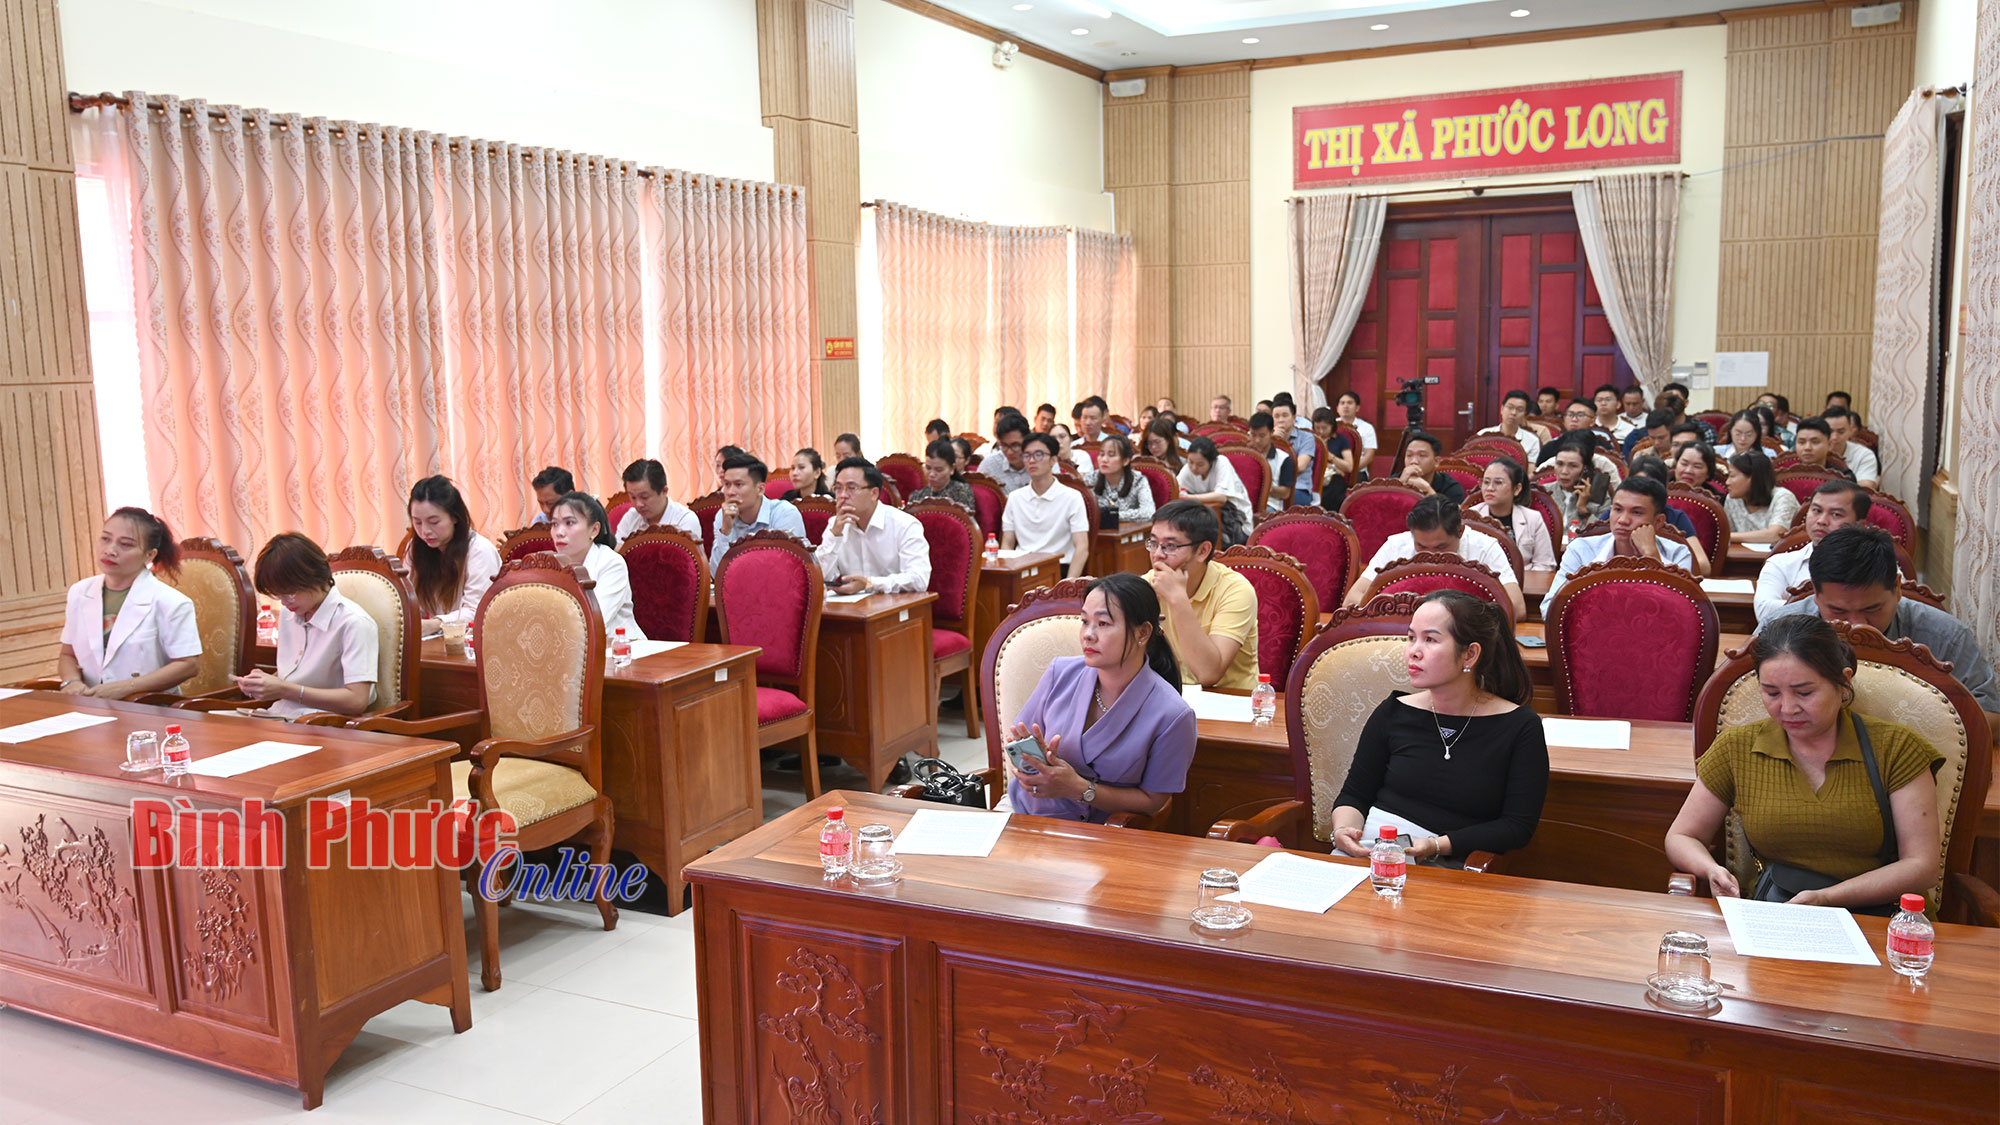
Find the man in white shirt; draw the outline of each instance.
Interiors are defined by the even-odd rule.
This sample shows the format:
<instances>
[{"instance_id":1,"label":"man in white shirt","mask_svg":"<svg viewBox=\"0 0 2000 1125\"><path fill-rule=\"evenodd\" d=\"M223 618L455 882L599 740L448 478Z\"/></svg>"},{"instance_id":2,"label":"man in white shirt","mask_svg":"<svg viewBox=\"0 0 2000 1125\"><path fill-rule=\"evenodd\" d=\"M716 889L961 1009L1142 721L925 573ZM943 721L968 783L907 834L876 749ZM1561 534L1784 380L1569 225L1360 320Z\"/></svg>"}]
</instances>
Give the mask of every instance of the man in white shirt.
<instances>
[{"instance_id":1,"label":"man in white shirt","mask_svg":"<svg viewBox=\"0 0 2000 1125\"><path fill-rule=\"evenodd\" d=\"M920 592L928 589L931 573L929 546L918 519L879 501L884 478L874 464L860 458L849 458L836 465L833 488L836 510L814 555L825 578L837 594Z\"/></svg>"},{"instance_id":2,"label":"man in white shirt","mask_svg":"<svg viewBox=\"0 0 2000 1125\"><path fill-rule=\"evenodd\" d=\"M1530 409L1530 399L1524 390L1517 389L1506 392L1501 405L1499 424L1479 430L1477 434L1497 434L1515 441L1521 445L1528 459L1523 468L1532 472L1540 462L1541 444L1538 436L1523 425Z\"/></svg>"},{"instance_id":3,"label":"man in white shirt","mask_svg":"<svg viewBox=\"0 0 2000 1125\"><path fill-rule=\"evenodd\" d=\"M1499 542L1482 530L1464 528L1460 508L1445 496L1433 494L1420 500L1407 516L1407 531L1387 538L1347 593L1343 605L1361 605L1377 573L1395 563L1412 558L1419 552L1445 552L1482 564L1496 574L1509 598L1516 621L1526 617L1525 600L1510 562Z\"/></svg>"},{"instance_id":4,"label":"man in white shirt","mask_svg":"<svg viewBox=\"0 0 2000 1125\"><path fill-rule=\"evenodd\" d=\"M698 543L704 539L699 518L686 506L670 499L666 492L667 479L663 465L655 459L640 459L627 466L623 474L623 482L631 505L619 522L613 534L619 542L641 531L664 527L682 532Z\"/></svg>"},{"instance_id":5,"label":"man in white shirt","mask_svg":"<svg viewBox=\"0 0 2000 1125\"><path fill-rule=\"evenodd\" d=\"M1616 556L1652 558L1694 573L1692 554L1686 546L1658 536L1659 529L1664 526L1667 503L1667 487L1648 476L1634 476L1621 480L1611 498L1608 519L1610 533L1575 537L1565 551L1552 584L1541 605L1545 618L1557 592L1582 568Z\"/></svg>"},{"instance_id":6,"label":"man in white shirt","mask_svg":"<svg viewBox=\"0 0 2000 1125\"><path fill-rule=\"evenodd\" d=\"M1860 427L1850 411L1844 407L1830 406L1822 415L1831 432L1831 452L1843 458L1858 484L1871 489L1878 487L1880 478L1879 460L1873 450L1853 438Z\"/></svg>"},{"instance_id":7,"label":"man in white shirt","mask_svg":"<svg viewBox=\"0 0 2000 1125\"><path fill-rule=\"evenodd\" d=\"M755 455L739 450L723 458L721 476L723 502L716 515L709 552L711 571L718 567L723 556L736 542L760 531L773 530L804 540L806 535L802 517L794 505L786 501L764 496L768 468Z\"/></svg>"},{"instance_id":8,"label":"man in white shirt","mask_svg":"<svg viewBox=\"0 0 2000 1125\"><path fill-rule=\"evenodd\" d=\"M978 471L998 482L1004 491L1010 492L1029 484L1030 475L1023 460L1023 452L1030 430L1026 419L1016 411L1003 416L997 421L994 448L979 464Z\"/></svg>"},{"instance_id":9,"label":"man in white shirt","mask_svg":"<svg viewBox=\"0 0 2000 1125\"><path fill-rule=\"evenodd\" d=\"M1617 429L1621 420L1620 409L1620 396L1617 388L1610 384L1602 384L1593 391L1593 401L1597 429L1611 437L1615 443L1623 437Z\"/></svg>"},{"instance_id":10,"label":"man in white shirt","mask_svg":"<svg viewBox=\"0 0 2000 1125\"><path fill-rule=\"evenodd\" d=\"M1645 394L1642 388L1636 385L1628 385L1621 391L1622 409L1614 429L1614 437L1622 446L1626 438L1633 430L1646 428L1648 412Z\"/></svg>"},{"instance_id":11,"label":"man in white shirt","mask_svg":"<svg viewBox=\"0 0 2000 1125\"><path fill-rule=\"evenodd\" d=\"M1810 497L1805 523L1809 541L1799 548L1771 556L1759 571L1753 606L1760 628L1790 601L1789 593L1793 588L1809 580L1809 565L1816 545L1831 531L1865 521L1871 504L1867 491L1853 482L1839 480L1822 483Z\"/></svg>"},{"instance_id":12,"label":"man in white shirt","mask_svg":"<svg viewBox=\"0 0 2000 1125\"><path fill-rule=\"evenodd\" d=\"M1100 396L1092 395L1085 399L1079 404L1076 419L1078 426L1078 435L1083 442L1094 448L1101 442L1104 436L1103 423L1109 412L1107 403Z\"/></svg>"},{"instance_id":13,"label":"man in white shirt","mask_svg":"<svg viewBox=\"0 0 2000 1125\"><path fill-rule=\"evenodd\" d=\"M550 522L556 502L568 493L575 490L574 478L569 471L555 466L547 466L531 480L531 484L534 490L539 510L531 521L530 526L546 524Z\"/></svg>"},{"instance_id":14,"label":"man in white shirt","mask_svg":"<svg viewBox=\"0 0 2000 1125\"><path fill-rule=\"evenodd\" d=\"M1366 479L1369 468L1379 448L1376 430L1370 423L1359 416L1361 401L1357 393L1351 390L1345 390L1337 397L1335 409L1341 423L1351 426L1359 436L1361 448L1355 453L1359 458L1357 479Z\"/></svg>"},{"instance_id":15,"label":"man in white shirt","mask_svg":"<svg viewBox=\"0 0 2000 1125\"><path fill-rule=\"evenodd\" d=\"M1081 577L1088 560L1090 531L1087 512L1081 493L1056 479L1055 459L1059 445L1051 435L1031 435L1021 456L1031 477L1028 485L1010 493L1003 513L1001 543L1002 549L1060 553L1067 578Z\"/></svg>"}]
</instances>

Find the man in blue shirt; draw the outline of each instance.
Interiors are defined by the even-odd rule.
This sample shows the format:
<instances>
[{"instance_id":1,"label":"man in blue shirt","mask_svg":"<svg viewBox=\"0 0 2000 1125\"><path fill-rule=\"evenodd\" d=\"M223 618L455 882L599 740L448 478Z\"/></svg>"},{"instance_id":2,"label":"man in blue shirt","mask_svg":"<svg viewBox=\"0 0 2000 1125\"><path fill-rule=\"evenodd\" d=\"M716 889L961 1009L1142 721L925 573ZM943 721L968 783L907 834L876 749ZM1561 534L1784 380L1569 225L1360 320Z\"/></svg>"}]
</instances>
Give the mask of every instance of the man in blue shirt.
<instances>
[{"instance_id":1,"label":"man in blue shirt","mask_svg":"<svg viewBox=\"0 0 2000 1125\"><path fill-rule=\"evenodd\" d=\"M723 502L715 517L710 549L710 564L712 571L734 543L758 531L771 530L783 532L803 541L806 536L803 519L794 504L765 496L768 468L753 454L739 451L725 456L722 462L721 487Z\"/></svg>"}]
</instances>

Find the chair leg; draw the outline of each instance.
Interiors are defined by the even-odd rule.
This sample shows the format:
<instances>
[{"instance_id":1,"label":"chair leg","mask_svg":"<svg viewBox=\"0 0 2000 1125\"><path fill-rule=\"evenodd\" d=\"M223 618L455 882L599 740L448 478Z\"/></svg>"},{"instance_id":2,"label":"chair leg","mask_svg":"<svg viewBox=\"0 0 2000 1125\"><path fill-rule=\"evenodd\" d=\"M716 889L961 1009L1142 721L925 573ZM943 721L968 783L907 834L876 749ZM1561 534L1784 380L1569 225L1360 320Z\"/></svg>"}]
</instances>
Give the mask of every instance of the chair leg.
<instances>
[{"instance_id":1,"label":"chair leg","mask_svg":"<svg viewBox=\"0 0 2000 1125\"><path fill-rule=\"evenodd\" d=\"M980 735L981 720L979 709L978 694L974 686L975 669L970 663L960 675L961 695L965 719L967 738L976 738Z\"/></svg>"},{"instance_id":2,"label":"chair leg","mask_svg":"<svg viewBox=\"0 0 2000 1125\"><path fill-rule=\"evenodd\" d=\"M587 835L594 870L607 871L610 864L614 826L614 808L609 798L599 797L592 826ZM593 897L606 931L614 930L618 920L618 909L610 894L608 876L597 883Z\"/></svg>"},{"instance_id":3,"label":"chair leg","mask_svg":"<svg viewBox=\"0 0 2000 1125\"><path fill-rule=\"evenodd\" d=\"M816 730L808 730L804 737L805 743L802 758L808 800L816 800L821 794L822 790L816 745Z\"/></svg>"},{"instance_id":4,"label":"chair leg","mask_svg":"<svg viewBox=\"0 0 2000 1125\"><path fill-rule=\"evenodd\" d=\"M498 903L479 894L476 880L470 888L480 941L482 962L481 977L482 987L487 991L497 991L501 985L502 978L499 966L498 917ZM500 862L498 857L487 862Z\"/></svg>"}]
</instances>

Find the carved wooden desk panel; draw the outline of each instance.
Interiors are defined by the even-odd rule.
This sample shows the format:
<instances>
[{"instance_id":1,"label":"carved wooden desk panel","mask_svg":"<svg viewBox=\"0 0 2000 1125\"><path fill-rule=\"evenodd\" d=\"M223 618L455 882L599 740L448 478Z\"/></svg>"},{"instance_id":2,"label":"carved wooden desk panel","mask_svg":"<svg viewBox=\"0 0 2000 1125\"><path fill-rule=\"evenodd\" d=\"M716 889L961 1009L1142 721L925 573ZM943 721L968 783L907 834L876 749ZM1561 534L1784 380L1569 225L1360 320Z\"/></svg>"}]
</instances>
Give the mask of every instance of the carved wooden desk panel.
<instances>
[{"instance_id":1,"label":"carved wooden desk panel","mask_svg":"<svg viewBox=\"0 0 2000 1125\"><path fill-rule=\"evenodd\" d=\"M1054 585L1062 576L1062 566L1058 553L1042 552L983 562L979 588L976 596L973 647L975 666L982 660L986 642L1008 614L1010 606L1018 604L1029 591Z\"/></svg>"},{"instance_id":2,"label":"carved wooden desk panel","mask_svg":"<svg viewBox=\"0 0 2000 1125\"><path fill-rule=\"evenodd\" d=\"M35 692L0 701L0 726L76 711L117 715L110 723L17 744L0 743L0 1002L300 1090L307 1109L320 1104L325 1072L369 1018L409 998L449 1006L456 1031L471 1026L458 873L446 869L358 870L348 866L346 844L333 844L325 869L308 869L306 801L343 792L378 809L420 808L432 798L448 803L451 744ZM284 817L285 863L266 869L133 868L132 800L185 798L197 809L236 808L254 796ZM318 751L233 778L121 774L126 732L163 727L180 722L197 759L263 740L322 746Z\"/></svg>"},{"instance_id":3,"label":"carved wooden desk panel","mask_svg":"<svg viewBox=\"0 0 2000 1125\"><path fill-rule=\"evenodd\" d=\"M705 1110L707 1122L1054 1123L1060 1122L1619 1123L1994 1121L2000 1084L2000 932L1943 926L1928 988L1915 990L1889 969L1736 958L1712 901L1415 868L1401 903L1357 889L1323 917L1259 906L1251 927L1229 940L1201 937L1186 920L1198 871L1218 865L1244 870L1269 852L1255 847L1016 816L991 858L907 857L903 883L875 892L821 882L815 834L826 804L845 804L854 822L902 825L915 804L836 792L694 863ZM1656 1010L1643 997L1661 933L1678 928L1708 934L1727 999L1705 1020ZM1885 921L1860 919L1879 957Z\"/></svg>"},{"instance_id":4,"label":"carved wooden desk panel","mask_svg":"<svg viewBox=\"0 0 2000 1125\"><path fill-rule=\"evenodd\" d=\"M602 714L604 785L616 811L614 846L630 852L666 882L669 914L680 912L685 884L679 873L687 860L759 826L763 820L760 766L756 747L755 672L756 646L692 644L637 659L625 668L606 668ZM473 662L446 652L440 638L423 642L421 690L428 713L480 707Z\"/></svg>"},{"instance_id":5,"label":"carved wooden desk panel","mask_svg":"<svg viewBox=\"0 0 2000 1125\"><path fill-rule=\"evenodd\" d=\"M896 760L911 750L935 752L937 702L935 696L931 607L937 595L926 593L874 594L855 602L827 603L822 613L815 673L815 724L819 752L841 756L869 779L870 788L880 790Z\"/></svg>"},{"instance_id":6,"label":"carved wooden desk panel","mask_svg":"<svg viewBox=\"0 0 2000 1125\"><path fill-rule=\"evenodd\" d=\"M1120 572L1143 574L1150 570L1150 557L1144 543L1152 527L1152 521L1124 521L1115 529L1098 528L1093 530L1091 538L1091 553L1086 573L1099 577Z\"/></svg>"}]
</instances>

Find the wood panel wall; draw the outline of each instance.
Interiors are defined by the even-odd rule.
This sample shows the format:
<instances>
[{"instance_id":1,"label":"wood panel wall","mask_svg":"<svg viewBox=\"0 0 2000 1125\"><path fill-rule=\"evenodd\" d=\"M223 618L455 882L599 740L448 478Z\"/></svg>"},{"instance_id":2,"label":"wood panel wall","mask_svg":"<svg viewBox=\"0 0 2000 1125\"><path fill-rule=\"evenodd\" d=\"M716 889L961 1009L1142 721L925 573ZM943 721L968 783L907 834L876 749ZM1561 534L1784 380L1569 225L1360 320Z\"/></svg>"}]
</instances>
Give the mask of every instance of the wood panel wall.
<instances>
[{"instance_id":1,"label":"wood panel wall","mask_svg":"<svg viewBox=\"0 0 2000 1125\"><path fill-rule=\"evenodd\" d=\"M55 3L51 0L0 0L0 198L0 482L0 648L0 682L53 671L67 585L95 571L91 550L104 508L96 415L87 348L87 312L78 244L74 184Z\"/></svg>"},{"instance_id":2,"label":"wood panel wall","mask_svg":"<svg viewBox=\"0 0 2000 1125\"><path fill-rule=\"evenodd\" d=\"M860 203L856 44L851 0L758 0L761 107L764 124L774 130L774 180L804 187L806 193L810 274L813 287L812 355L820 401L818 447L826 448L837 433L858 430L860 417L858 361L823 359L825 337L854 338L857 324L856 273Z\"/></svg>"},{"instance_id":3,"label":"wood panel wall","mask_svg":"<svg viewBox=\"0 0 2000 1125\"><path fill-rule=\"evenodd\" d=\"M1205 419L1209 399L1216 393L1229 394L1245 414L1250 394L1249 63L1184 68L1157 68L1120 74L1147 78L1147 92L1135 97L1105 99L1105 187L1114 194L1118 230L1133 235L1140 262L1138 293L1139 389L1145 401L1171 394L1184 414Z\"/></svg>"},{"instance_id":4,"label":"wood panel wall","mask_svg":"<svg viewBox=\"0 0 2000 1125\"><path fill-rule=\"evenodd\" d=\"M1881 137L1913 86L1918 4L1909 1L1895 25L1852 29L1847 7L1834 6L1765 16L1752 9L1729 19L1724 181L1717 350L1771 352L1770 390L1788 396L1797 414L1815 413L1830 389L1850 390L1857 409L1867 415L1880 183ZM1741 405L1723 396L1720 407Z\"/></svg>"}]
</instances>

